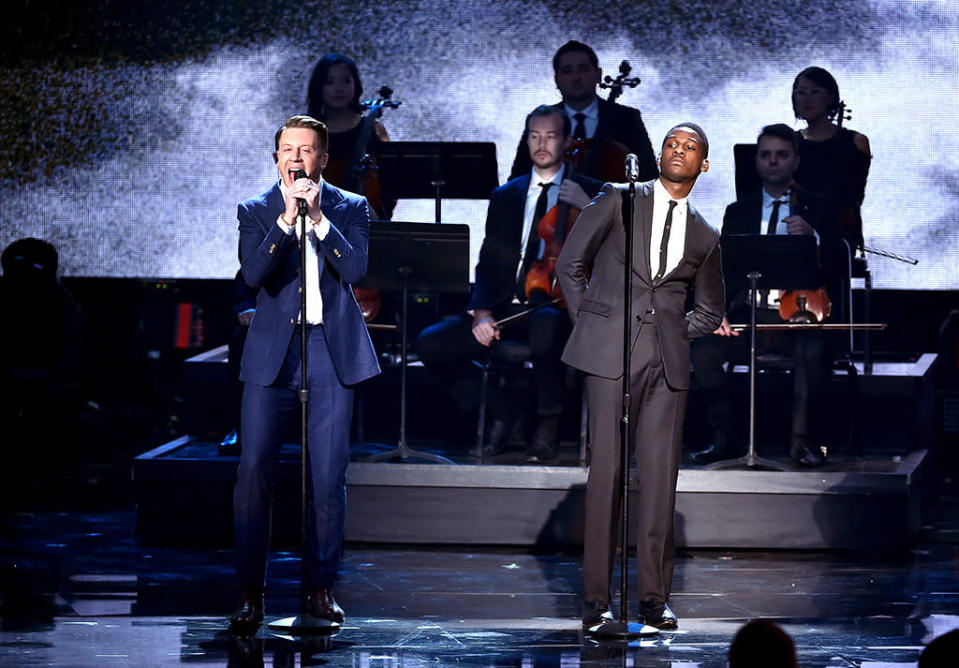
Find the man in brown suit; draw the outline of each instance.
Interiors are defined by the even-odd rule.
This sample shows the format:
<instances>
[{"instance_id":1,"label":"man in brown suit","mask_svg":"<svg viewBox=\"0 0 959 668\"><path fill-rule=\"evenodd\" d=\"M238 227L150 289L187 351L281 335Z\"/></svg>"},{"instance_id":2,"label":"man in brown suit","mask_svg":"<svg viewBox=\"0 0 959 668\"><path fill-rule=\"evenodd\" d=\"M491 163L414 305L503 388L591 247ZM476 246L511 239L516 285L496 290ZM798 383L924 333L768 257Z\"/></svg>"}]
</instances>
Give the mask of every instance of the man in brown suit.
<instances>
[{"instance_id":1,"label":"man in brown suit","mask_svg":"<svg viewBox=\"0 0 959 668\"><path fill-rule=\"evenodd\" d=\"M699 174L708 170L708 141L701 127L685 122L668 131L659 160L660 178L637 186L634 208L634 245L632 275L632 344L630 376L630 419L639 490L636 529L638 586L641 622L663 629L677 629L678 623L668 604L673 568L673 519L684 415L689 384L689 339L714 332L723 318L724 294L718 235L686 200ZM592 458L586 493L586 526L584 540L584 628L610 620L610 586L620 506L620 430L622 402L625 235L622 210L627 186L608 184L586 208L570 232L558 261L557 273L574 327L561 359L586 373ZM687 294L693 292L694 310L685 314Z\"/></svg>"}]
</instances>

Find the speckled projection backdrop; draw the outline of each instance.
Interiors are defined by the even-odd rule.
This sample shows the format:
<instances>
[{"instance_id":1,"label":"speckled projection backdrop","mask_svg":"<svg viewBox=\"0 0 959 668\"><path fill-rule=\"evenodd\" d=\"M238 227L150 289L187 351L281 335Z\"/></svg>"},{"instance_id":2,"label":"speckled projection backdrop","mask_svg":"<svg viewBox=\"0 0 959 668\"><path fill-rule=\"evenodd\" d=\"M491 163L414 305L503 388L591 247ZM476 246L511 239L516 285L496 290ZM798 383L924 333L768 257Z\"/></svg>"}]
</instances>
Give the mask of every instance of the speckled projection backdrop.
<instances>
[{"instance_id":1,"label":"speckled projection backdrop","mask_svg":"<svg viewBox=\"0 0 959 668\"><path fill-rule=\"evenodd\" d=\"M710 135L712 167L693 195L710 222L719 227L725 204L734 199L732 144L752 141L761 124L792 121L788 97L792 78L803 67L816 63L834 72L854 117L848 125L869 135L875 155L864 212L867 243L920 257L917 269L877 258L871 262L877 287L959 288L959 13L955 0L773 1L694 0L605 3L578 1L301 2L123 1L20 0L0 30L0 245L22 236L44 237L58 245L64 274L160 277L230 277L236 268L235 202L266 188L274 177L270 156L272 132L284 117L303 110L307 75L319 55L334 48L357 58L368 91L388 82L404 105L384 118L394 139L496 142L501 180L506 176L525 113L538 103L557 100L549 62L553 50L569 37L592 43L609 74L627 57L644 83L621 100L642 109L655 144L674 121L699 121ZM481 242L485 202L446 202L445 220L474 223L473 254ZM396 219L431 221L431 202L400 202Z\"/></svg>"}]
</instances>

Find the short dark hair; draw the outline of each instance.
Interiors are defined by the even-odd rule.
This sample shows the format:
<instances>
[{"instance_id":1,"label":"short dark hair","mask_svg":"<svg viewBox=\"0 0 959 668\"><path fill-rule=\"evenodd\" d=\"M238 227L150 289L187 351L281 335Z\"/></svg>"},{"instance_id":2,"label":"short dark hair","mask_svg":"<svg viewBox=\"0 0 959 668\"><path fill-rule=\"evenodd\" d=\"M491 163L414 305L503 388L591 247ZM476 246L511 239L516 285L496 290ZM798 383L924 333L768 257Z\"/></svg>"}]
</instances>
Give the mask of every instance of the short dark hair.
<instances>
[{"instance_id":1,"label":"short dark hair","mask_svg":"<svg viewBox=\"0 0 959 668\"><path fill-rule=\"evenodd\" d=\"M307 95L307 114L319 120L325 118L325 107L323 97L323 88L326 82L330 68L335 65L340 64L346 65L352 75L354 86L354 94L349 104L349 108L358 113L362 111L359 101L362 95L363 89L357 66L354 60L345 55L337 53L328 53L321 58L314 67L309 80Z\"/></svg>"},{"instance_id":2,"label":"short dark hair","mask_svg":"<svg viewBox=\"0 0 959 668\"><path fill-rule=\"evenodd\" d=\"M763 127L757 138L757 146L764 137L773 137L781 139L790 143L795 153L799 154L799 134L789 126L782 123L768 125Z\"/></svg>"},{"instance_id":3,"label":"short dark hair","mask_svg":"<svg viewBox=\"0 0 959 668\"><path fill-rule=\"evenodd\" d=\"M562 119L563 137L564 139L571 134L571 121L567 113L561 108L550 105L543 104L538 106L527 115L525 122L525 128L528 133L530 124L534 118L552 115L557 115Z\"/></svg>"},{"instance_id":4,"label":"short dark hair","mask_svg":"<svg viewBox=\"0 0 959 668\"><path fill-rule=\"evenodd\" d=\"M574 40L569 40L558 49L555 54L552 61L554 72L558 71L559 63L560 58L564 55L571 52L581 52L586 54L591 64L594 68L599 67L599 63L598 58L594 50L589 46L584 43Z\"/></svg>"},{"instance_id":5,"label":"short dark hair","mask_svg":"<svg viewBox=\"0 0 959 668\"><path fill-rule=\"evenodd\" d=\"M664 147L667 140L674 130L682 128L686 128L695 132L699 137L703 146L703 158L706 159L708 157L709 147L708 139L703 129L697 124L690 122L685 122L675 125L670 128L664 137L661 148Z\"/></svg>"},{"instance_id":6,"label":"short dark hair","mask_svg":"<svg viewBox=\"0 0 959 668\"><path fill-rule=\"evenodd\" d=\"M794 642L786 632L773 622L762 620L753 620L741 627L733 639L728 652L728 664L730 668L797 668L797 662Z\"/></svg>"},{"instance_id":7,"label":"short dark hair","mask_svg":"<svg viewBox=\"0 0 959 668\"><path fill-rule=\"evenodd\" d=\"M275 146L274 151L278 151L280 138L282 134L286 129L293 128L306 128L314 130L317 133L320 144L321 152L325 153L328 148L328 133L326 125L322 122L308 115L299 115L288 118L275 134ZM276 155L274 152L274 159L276 159Z\"/></svg>"},{"instance_id":8,"label":"short dark hair","mask_svg":"<svg viewBox=\"0 0 959 668\"><path fill-rule=\"evenodd\" d=\"M798 84L800 78L806 78L827 91L831 97L831 101L827 111L831 119L838 113L839 108L840 96L838 84L833 76L826 69L816 66L812 66L804 69L796 76L793 83L792 90L794 91ZM798 119L799 116L796 112L795 98L792 94L792 102L794 113Z\"/></svg>"},{"instance_id":9,"label":"short dark hair","mask_svg":"<svg viewBox=\"0 0 959 668\"><path fill-rule=\"evenodd\" d=\"M29 237L15 240L6 247L0 256L0 261L4 274L8 279L41 276L55 279L58 269L58 254L55 247L45 240Z\"/></svg>"}]
</instances>

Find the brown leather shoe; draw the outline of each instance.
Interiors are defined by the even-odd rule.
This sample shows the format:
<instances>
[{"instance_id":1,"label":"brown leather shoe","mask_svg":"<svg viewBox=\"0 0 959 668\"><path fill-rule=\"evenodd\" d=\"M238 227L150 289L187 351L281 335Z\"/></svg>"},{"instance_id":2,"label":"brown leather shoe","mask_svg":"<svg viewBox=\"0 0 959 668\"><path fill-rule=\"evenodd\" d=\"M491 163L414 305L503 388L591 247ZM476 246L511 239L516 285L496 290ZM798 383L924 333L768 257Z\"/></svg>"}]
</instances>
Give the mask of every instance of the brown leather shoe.
<instances>
[{"instance_id":1,"label":"brown leather shoe","mask_svg":"<svg viewBox=\"0 0 959 668\"><path fill-rule=\"evenodd\" d=\"M319 619L323 619L332 622L342 624L345 618L344 610L335 602L332 589L315 589L308 596L308 614L312 617Z\"/></svg>"},{"instance_id":2,"label":"brown leather shoe","mask_svg":"<svg viewBox=\"0 0 959 668\"><path fill-rule=\"evenodd\" d=\"M230 631L242 635L250 635L256 633L264 618L264 596L262 592L243 591L241 595L240 605L230 618Z\"/></svg>"}]
</instances>

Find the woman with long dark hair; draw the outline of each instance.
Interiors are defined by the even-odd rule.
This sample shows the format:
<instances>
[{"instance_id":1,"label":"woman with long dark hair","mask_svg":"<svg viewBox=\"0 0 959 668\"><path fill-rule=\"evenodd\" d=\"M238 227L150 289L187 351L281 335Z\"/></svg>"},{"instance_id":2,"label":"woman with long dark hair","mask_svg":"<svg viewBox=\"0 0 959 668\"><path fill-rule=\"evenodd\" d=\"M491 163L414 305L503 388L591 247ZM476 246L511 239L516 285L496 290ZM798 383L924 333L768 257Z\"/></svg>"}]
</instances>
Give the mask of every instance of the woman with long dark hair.
<instances>
[{"instance_id":1,"label":"woman with long dark hair","mask_svg":"<svg viewBox=\"0 0 959 668\"><path fill-rule=\"evenodd\" d=\"M831 197L838 208L839 222L842 234L855 249L863 244L860 208L864 199L866 182L871 160L869 140L865 135L842 126L843 105L836 80L827 70L819 67L808 67L797 75L792 86L792 104L796 118L806 121L807 127L800 131L800 163L795 175L796 181L804 187Z\"/></svg>"},{"instance_id":2,"label":"woman with long dark hair","mask_svg":"<svg viewBox=\"0 0 959 668\"><path fill-rule=\"evenodd\" d=\"M355 179L356 170L355 159L364 155L377 156L381 145L391 139L381 121L370 119L368 124L360 103L363 87L355 61L342 54L330 53L323 56L314 67L308 84L307 114L327 124L329 135L328 152L331 159L323 175L331 184L368 196L375 217L389 218L396 201L365 192L364 183Z\"/></svg>"}]
</instances>

